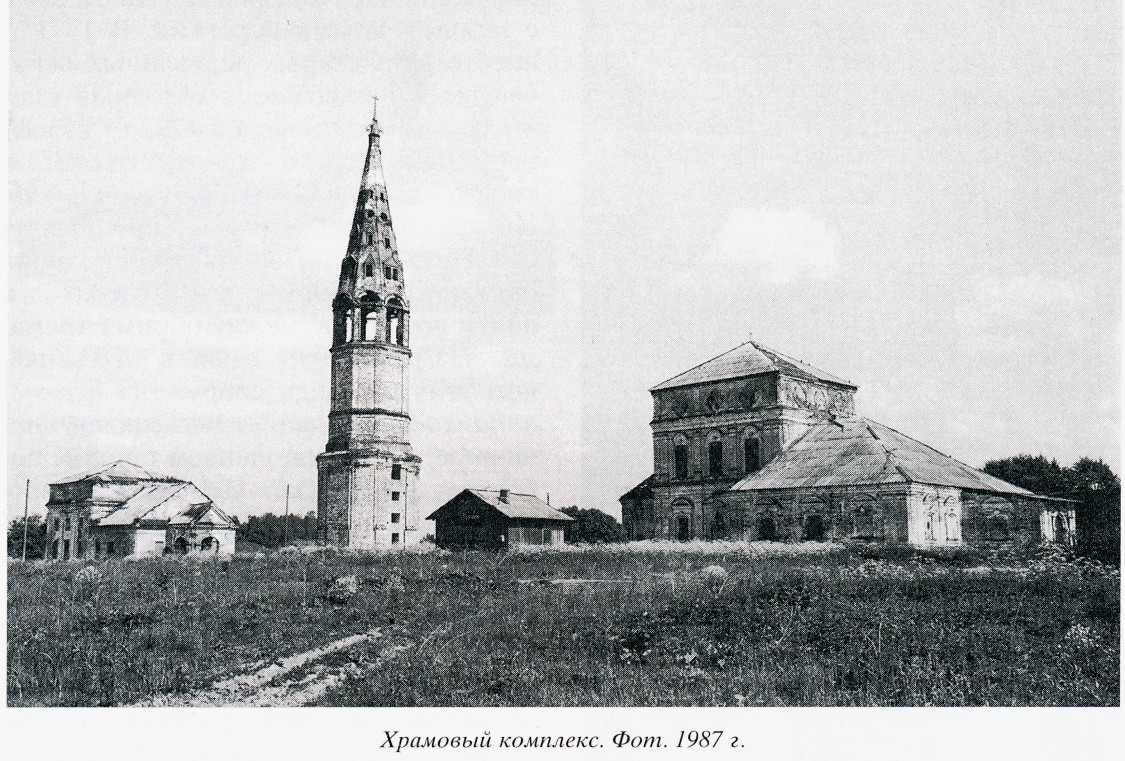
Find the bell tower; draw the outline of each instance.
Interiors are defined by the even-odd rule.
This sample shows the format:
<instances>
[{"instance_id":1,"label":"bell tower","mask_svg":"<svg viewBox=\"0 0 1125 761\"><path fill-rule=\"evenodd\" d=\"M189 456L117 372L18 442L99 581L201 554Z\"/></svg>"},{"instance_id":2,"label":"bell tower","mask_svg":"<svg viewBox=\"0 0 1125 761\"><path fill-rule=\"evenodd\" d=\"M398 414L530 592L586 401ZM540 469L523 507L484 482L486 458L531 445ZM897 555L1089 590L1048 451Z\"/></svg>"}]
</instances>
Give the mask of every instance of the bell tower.
<instances>
[{"instance_id":1,"label":"bell tower","mask_svg":"<svg viewBox=\"0 0 1125 761\"><path fill-rule=\"evenodd\" d=\"M368 148L346 254L343 259L336 295L332 303L331 392L328 441L324 452L318 456L318 534L324 543L360 548L406 544L416 540L422 519L413 500L421 459L413 454L409 440L408 385L410 311L404 288L404 273L392 224L380 152L380 129L376 113L368 130Z\"/></svg>"}]
</instances>

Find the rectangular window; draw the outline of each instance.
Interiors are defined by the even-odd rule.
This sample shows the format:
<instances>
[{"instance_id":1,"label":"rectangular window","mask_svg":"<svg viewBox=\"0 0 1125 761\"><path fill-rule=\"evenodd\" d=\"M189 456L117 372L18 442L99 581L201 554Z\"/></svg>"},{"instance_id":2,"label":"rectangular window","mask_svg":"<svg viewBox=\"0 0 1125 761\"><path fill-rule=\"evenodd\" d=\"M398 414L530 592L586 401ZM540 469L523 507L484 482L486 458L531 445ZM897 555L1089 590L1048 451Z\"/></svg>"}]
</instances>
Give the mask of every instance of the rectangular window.
<instances>
[{"instance_id":1,"label":"rectangular window","mask_svg":"<svg viewBox=\"0 0 1125 761\"><path fill-rule=\"evenodd\" d=\"M69 513L65 514L64 522L65 530L70 530L71 526L71 517Z\"/></svg>"},{"instance_id":2,"label":"rectangular window","mask_svg":"<svg viewBox=\"0 0 1125 761\"><path fill-rule=\"evenodd\" d=\"M96 539L95 542L95 556L101 556L101 545L100 540Z\"/></svg>"},{"instance_id":3,"label":"rectangular window","mask_svg":"<svg viewBox=\"0 0 1125 761\"><path fill-rule=\"evenodd\" d=\"M392 533L391 538L391 543L394 544L398 544L399 542L399 537L400 537L399 533Z\"/></svg>"},{"instance_id":4,"label":"rectangular window","mask_svg":"<svg viewBox=\"0 0 1125 761\"><path fill-rule=\"evenodd\" d=\"M385 266L387 267L384 267L384 275L385 279L391 279L391 269L389 266Z\"/></svg>"},{"instance_id":5,"label":"rectangular window","mask_svg":"<svg viewBox=\"0 0 1125 761\"><path fill-rule=\"evenodd\" d=\"M66 539L63 543L63 559L69 559L70 555L70 540Z\"/></svg>"},{"instance_id":6,"label":"rectangular window","mask_svg":"<svg viewBox=\"0 0 1125 761\"><path fill-rule=\"evenodd\" d=\"M713 476L721 476L723 471L722 456L723 445L721 441L712 441L708 447L709 473Z\"/></svg>"},{"instance_id":7,"label":"rectangular window","mask_svg":"<svg viewBox=\"0 0 1125 761\"><path fill-rule=\"evenodd\" d=\"M370 263L366 263L364 266L364 271L365 277L373 277L373 265Z\"/></svg>"},{"instance_id":8,"label":"rectangular window","mask_svg":"<svg viewBox=\"0 0 1125 761\"><path fill-rule=\"evenodd\" d=\"M400 521L400 513L392 513L391 516L391 523L399 523Z\"/></svg>"},{"instance_id":9,"label":"rectangular window","mask_svg":"<svg viewBox=\"0 0 1125 761\"><path fill-rule=\"evenodd\" d=\"M677 445L674 449L674 465L675 471L674 475L677 480L686 480L688 476L688 450L686 445Z\"/></svg>"},{"instance_id":10,"label":"rectangular window","mask_svg":"<svg viewBox=\"0 0 1125 761\"><path fill-rule=\"evenodd\" d=\"M400 497L400 492L395 491L391 493L391 497L392 501L399 501Z\"/></svg>"},{"instance_id":11,"label":"rectangular window","mask_svg":"<svg viewBox=\"0 0 1125 761\"><path fill-rule=\"evenodd\" d=\"M107 547L106 551L107 555L113 555L114 553L114 546L113 542L107 542Z\"/></svg>"},{"instance_id":12,"label":"rectangular window","mask_svg":"<svg viewBox=\"0 0 1125 761\"><path fill-rule=\"evenodd\" d=\"M401 466L396 464L392 465L391 472L391 478L394 480L401 480Z\"/></svg>"}]
</instances>

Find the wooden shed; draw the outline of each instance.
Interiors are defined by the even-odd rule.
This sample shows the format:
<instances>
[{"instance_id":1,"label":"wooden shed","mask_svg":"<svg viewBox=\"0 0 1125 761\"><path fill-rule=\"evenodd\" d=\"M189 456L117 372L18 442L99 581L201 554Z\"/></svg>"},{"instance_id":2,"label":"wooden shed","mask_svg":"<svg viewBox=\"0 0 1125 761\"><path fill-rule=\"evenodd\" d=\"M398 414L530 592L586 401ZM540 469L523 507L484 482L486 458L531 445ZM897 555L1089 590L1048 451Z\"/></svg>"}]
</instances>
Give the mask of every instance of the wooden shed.
<instances>
[{"instance_id":1,"label":"wooden shed","mask_svg":"<svg viewBox=\"0 0 1125 761\"><path fill-rule=\"evenodd\" d=\"M499 550L520 545L562 545L564 541L564 527L572 518L551 507L534 495L513 493L506 489L495 490L465 489L427 517L436 522L436 544L444 549L466 549Z\"/></svg>"}]
</instances>

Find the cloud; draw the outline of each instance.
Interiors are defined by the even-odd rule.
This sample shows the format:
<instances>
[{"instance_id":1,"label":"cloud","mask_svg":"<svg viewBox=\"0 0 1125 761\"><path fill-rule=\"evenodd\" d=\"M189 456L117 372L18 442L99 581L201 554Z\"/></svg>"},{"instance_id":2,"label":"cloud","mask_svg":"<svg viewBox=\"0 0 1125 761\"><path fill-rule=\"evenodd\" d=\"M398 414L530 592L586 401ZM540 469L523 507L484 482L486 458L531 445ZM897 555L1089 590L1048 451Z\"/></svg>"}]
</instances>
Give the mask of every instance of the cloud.
<instances>
[{"instance_id":1,"label":"cloud","mask_svg":"<svg viewBox=\"0 0 1125 761\"><path fill-rule=\"evenodd\" d=\"M714 254L718 260L749 268L759 277L776 284L799 279L825 279L839 271L839 236L834 230L802 208L789 209L736 209L729 216L714 244Z\"/></svg>"}]
</instances>

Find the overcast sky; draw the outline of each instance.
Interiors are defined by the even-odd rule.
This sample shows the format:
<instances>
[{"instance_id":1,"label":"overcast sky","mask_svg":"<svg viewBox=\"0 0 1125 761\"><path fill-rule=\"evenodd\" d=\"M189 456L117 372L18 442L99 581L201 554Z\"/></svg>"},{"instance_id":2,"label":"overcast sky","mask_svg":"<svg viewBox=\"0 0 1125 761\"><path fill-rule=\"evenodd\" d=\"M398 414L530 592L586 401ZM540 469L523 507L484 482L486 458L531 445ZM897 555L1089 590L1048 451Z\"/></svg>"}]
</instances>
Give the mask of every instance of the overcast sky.
<instances>
[{"instance_id":1,"label":"overcast sky","mask_svg":"<svg viewBox=\"0 0 1125 761\"><path fill-rule=\"evenodd\" d=\"M700 3L394 3L58 2L10 5L8 513L22 511L24 478L31 478L33 508L45 504L49 480L120 458L188 479L237 516L281 508L288 482L295 512L316 509L316 457L327 440L331 305L360 178L373 93L380 96L384 165L412 312L411 439L423 462L420 500L430 510L467 486L505 487L616 513L618 496L652 471L649 387L753 337L859 385L858 411L971 464L1026 452L1055 458L1102 457L1119 471L1120 231L1120 18L1113 2L840 3L814 2Z\"/></svg>"}]
</instances>

